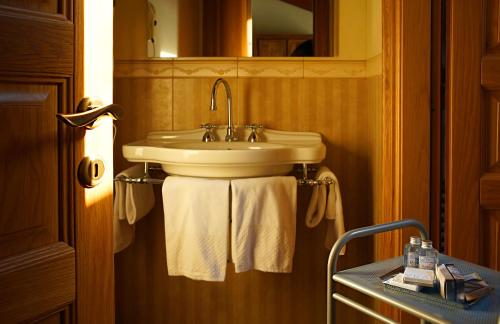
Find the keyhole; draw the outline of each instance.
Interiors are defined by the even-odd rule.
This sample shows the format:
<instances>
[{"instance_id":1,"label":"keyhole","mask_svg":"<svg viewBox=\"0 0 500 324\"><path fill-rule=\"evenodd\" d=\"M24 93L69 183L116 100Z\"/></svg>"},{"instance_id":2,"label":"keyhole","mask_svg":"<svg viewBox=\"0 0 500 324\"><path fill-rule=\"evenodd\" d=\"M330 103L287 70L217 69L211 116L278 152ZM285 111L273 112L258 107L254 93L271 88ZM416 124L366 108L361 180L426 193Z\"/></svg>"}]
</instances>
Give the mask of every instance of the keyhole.
<instances>
[{"instance_id":1,"label":"keyhole","mask_svg":"<svg viewBox=\"0 0 500 324\"><path fill-rule=\"evenodd\" d=\"M99 167L98 163L94 163L94 178L98 178L99 172Z\"/></svg>"}]
</instances>

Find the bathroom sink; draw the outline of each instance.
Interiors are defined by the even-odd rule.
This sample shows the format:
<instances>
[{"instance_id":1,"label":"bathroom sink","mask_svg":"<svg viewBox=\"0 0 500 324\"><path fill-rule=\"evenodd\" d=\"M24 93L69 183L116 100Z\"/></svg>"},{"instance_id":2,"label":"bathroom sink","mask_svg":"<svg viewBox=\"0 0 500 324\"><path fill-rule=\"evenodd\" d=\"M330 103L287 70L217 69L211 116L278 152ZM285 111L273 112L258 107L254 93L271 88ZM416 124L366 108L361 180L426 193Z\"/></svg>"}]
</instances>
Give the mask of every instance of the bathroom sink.
<instances>
[{"instance_id":1,"label":"bathroom sink","mask_svg":"<svg viewBox=\"0 0 500 324\"><path fill-rule=\"evenodd\" d=\"M214 130L216 142L205 142L201 140L205 131L201 129L182 131L165 131L149 133L146 139L124 145L122 149L124 157L131 162L151 162L161 164L163 170L169 174L198 177L221 178L236 178L281 175L289 173L295 163L318 163L324 159L326 151L325 146L322 142L320 134L309 132L293 132L262 129L259 133L261 141L253 143L245 141L250 133L249 129L240 131L240 141L230 142L225 142L224 137L226 130L223 126Z\"/></svg>"}]
</instances>

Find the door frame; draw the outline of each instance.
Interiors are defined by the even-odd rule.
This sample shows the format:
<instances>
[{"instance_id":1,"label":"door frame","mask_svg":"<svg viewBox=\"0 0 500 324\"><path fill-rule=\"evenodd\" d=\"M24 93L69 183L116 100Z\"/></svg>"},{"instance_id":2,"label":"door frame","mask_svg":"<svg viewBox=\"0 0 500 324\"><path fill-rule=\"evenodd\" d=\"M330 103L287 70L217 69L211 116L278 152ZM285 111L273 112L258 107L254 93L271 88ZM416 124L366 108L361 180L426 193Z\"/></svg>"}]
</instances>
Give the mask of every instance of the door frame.
<instances>
[{"instance_id":1,"label":"door frame","mask_svg":"<svg viewBox=\"0 0 500 324\"><path fill-rule=\"evenodd\" d=\"M430 183L430 107L431 90L430 83L431 61L431 1L383 0L383 121L382 130L383 134L382 163L383 190L382 213L379 218L379 223L388 222L411 218L418 220L429 229ZM391 232L376 238L376 256L378 260L401 255L403 247L410 234L417 233L411 230Z\"/></svg>"},{"instance_id":2,"label":"door frame","mask_svg":"<svg viewBox=\"0 0 500 324\"><path fill-rule=\"evenodd\" d=\"M470 109L482 106L481 71L481 60L483 49L483 1L448 1L447 6L447 49L447 77L446 116L447 120L446 133L446 157L447 161L446 176L446 205L445 220L446 224L445 247L445 252L450 255L476 263L480 262L480 253L479 232L480 228L479 181L481 174L481 109Z\"/></svg>"},{"instance_id":3,"label":"door frame","mask_svg":"<svg viewBox=\"0 0 500 324\"><path fill-rule=\"evenodd\" d=\"M73 182L74 223L76 264L76 294L74 318L76 323L114 323L115 317L113 235L113 193L113 172L112 147L110 155L100 156L104 161L106 170L100 184L94 188L90 189L83 188L77 180ZM84 0L74 0L75 40L75 51L73 112L77 109L79 101L88 94L84 88L85 82L85 57L84 53L85 29L85 9ZM111 124L104 124L91 131L83 128L72 128L74 147L73 173L76 180L78 169L78 165L86 153L85 144L89 145L85 140L85 136L95 137L94 132L102 132L103 127L109 128L107 135L112 136ZM105 188L110 188L111 195L104 196L102 200L90 206L86 206L86 196L92 195L92 191L105 191ZM99 143L95 142L89 143L96 146L94 151L99 151ZM101 142L107 142L108 139L103 138ZM112 0L93 0L110 2ZM112 21L113 17L105 17ZM112 47L112 43L106 45Z\"/></svg>"}]
</instances>

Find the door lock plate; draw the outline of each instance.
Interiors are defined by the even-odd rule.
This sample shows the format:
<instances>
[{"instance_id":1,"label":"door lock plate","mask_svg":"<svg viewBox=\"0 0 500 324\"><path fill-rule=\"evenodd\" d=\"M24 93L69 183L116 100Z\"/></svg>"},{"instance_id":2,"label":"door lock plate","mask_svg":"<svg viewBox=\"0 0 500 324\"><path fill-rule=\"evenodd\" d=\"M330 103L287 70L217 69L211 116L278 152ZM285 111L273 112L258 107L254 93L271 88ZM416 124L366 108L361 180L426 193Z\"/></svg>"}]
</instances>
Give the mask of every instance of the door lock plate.
<instances>
[{"instance_id":1,"label":"door lock plate","mask_svg":"<svg viewBox=\"0 0 500 324\"><path fill-rule=\"evenodd\" d=\"M78 179L81 185L86 188L92 188L96 186L100 183L105 171L105 166L104 161L98 158L92 159L87 156L80 161L77 174L78 174Z\"/></svg>"}]
</instances>

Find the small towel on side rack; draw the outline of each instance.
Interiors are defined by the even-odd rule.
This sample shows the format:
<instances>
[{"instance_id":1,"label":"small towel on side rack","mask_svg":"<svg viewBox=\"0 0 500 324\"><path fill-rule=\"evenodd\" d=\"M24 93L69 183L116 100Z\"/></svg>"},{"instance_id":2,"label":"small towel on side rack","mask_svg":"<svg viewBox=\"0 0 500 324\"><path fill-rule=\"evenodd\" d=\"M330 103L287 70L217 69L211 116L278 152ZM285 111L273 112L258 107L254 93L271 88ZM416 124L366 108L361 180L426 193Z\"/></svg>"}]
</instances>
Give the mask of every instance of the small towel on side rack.
<instances>
[{"instance_id":1,"label":"small towel on side rack","mask_svg":"<svg viewBox=\"0 0 500 324\"><path fill-rule=\"evenodd\" d=\"M195 178L175 176L169 176L165 180L162 188L165 224L166 249L168 274L174 276L182 275L192 279L211 281L224 281L227 262L227 251L229 219L229 180L223 180Z\"/></svg>"},{"instance_id":2,"label":"small towel on side rack","mask_svg":"<svg viewBox=\"0 0 500 324\"><path fill-rule=\"evenodd\" d=\"M114 238L113 252L117 253L121 251L127 247L133 242L135 233L135 225L130 225L125 219L125 198L126 184L121 182L116 181L114 189L113 228L113 240Z\"/></svg>"},{"instance_id":3,"label":"small towel on side rack","mask_svg":"<svg viewBox=\"0 0 500 324\"><path fill-rule=\"evenodd\" d=\"M134 233L134 224L146 215L153 207L155 203L153 186L149 184L139 184L127 183L119 181L115 181L114 214L114 254L124 249L133 241ZM116 176L119 177L140 177L144 175L144 170L142 165L137 165L123 171Z\"/></svg>"},{"instance_id":4,"label":"small towel on side rack","mask_svg":"<svg viewBox=\"0 0 500 324\"><path fill-rule=\"evenodd\" d=\"M333 180L333 183L327 186L325 185L314 186L311 198L306 215L306 225L311 228L317 226L323 218L326 218L326 227L327 229L325 241L325 246L327 249L331 249L336 240L345 232L342 202L338 180L334 173L326 167L322 166L317 172L316 177L317 180L322 180L329 178ZM345 253L345 246L339 254L344 255Z\"/></svg>"},{"instance_id":5,"label":"small towel on side rack","mask_svg":"<svg viewBox=\"0 0 500 324\"><path fill-rule=\"evenodd\" d=\"M296 224L296 179L292 177L267 177L263 178L236 179L231 181L232 193L232 233L231 244L232 258L235 265L236 273L254 269L269 272L279 272L288 273L292 271L293 259L295 246Z\"/></svg>"}]
</instances>

